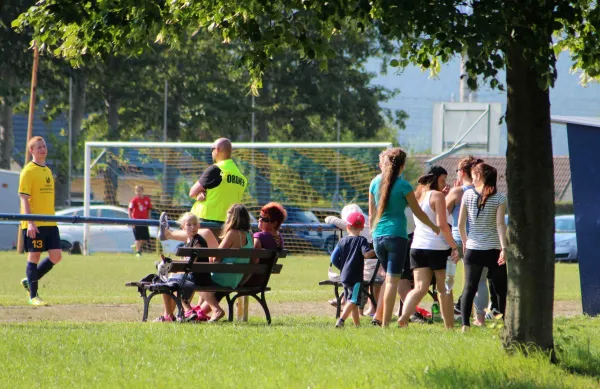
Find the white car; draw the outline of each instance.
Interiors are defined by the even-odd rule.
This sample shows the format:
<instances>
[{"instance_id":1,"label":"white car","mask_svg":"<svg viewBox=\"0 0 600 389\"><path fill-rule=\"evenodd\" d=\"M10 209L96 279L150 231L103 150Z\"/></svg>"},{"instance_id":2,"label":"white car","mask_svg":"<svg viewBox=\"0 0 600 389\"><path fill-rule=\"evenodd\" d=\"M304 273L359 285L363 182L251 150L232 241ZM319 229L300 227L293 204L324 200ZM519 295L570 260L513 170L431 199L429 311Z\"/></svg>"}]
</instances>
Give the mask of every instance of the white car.
<instances>
[{"instance_id":1,"label":"white car","mask_svg":"<svg viewBox=\"0 0 600 389\"><path fill-rule=\"evenodd\" d=\"M132 246L134 242L132 227L128 225L110 224L89 224L89 246L90 252L133 252ZM76 224L65 222L59 222L58 225L63 249L68 249L75 241L83 243L83 233L84 225L81 223ZM107 205L92 205L90 208L90 217L99 217L129 219L128 210L124 208ZM56 216L78 216L83 217L84 211L84 207L71 207L56 212ZM178 247L183 245L183 242L169 240L161 242L163 248L163 252L171 254L175 253ZM152 241L156 237L158 227L150 226L149 231Z\"/></svg>"},{"instance_id":2,"label":"white car","mask_svg":"<svg viewBox=\"0 0 600 389\"><path fill-rule=\"evenodd\" d=\"M578 255L574 215L555 216L555 261L578 261Z\"/></svg>"}]
</instances>

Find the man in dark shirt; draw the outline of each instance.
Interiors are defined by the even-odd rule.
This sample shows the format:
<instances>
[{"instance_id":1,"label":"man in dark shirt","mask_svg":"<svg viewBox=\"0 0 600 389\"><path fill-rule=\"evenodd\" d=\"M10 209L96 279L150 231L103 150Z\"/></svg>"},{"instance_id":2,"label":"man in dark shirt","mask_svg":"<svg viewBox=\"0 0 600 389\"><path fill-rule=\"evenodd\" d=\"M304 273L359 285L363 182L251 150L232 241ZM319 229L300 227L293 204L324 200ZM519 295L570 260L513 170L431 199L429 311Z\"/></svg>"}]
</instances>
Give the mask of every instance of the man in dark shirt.
<instances>
[{"instance_id":1,"label":"man in dark shirt","mask_svg":"<svg viewBox=\"0 0 600 389\"><path fill-rule=\"evenodd\" d=\"M359 234L364 229L365 220L364 216L358 212L354 212L349 215L347 219L347 227L348 235L340 240L331 257L332 264L341 270L340 279L344 287L344 291L347 301L342 312L341 316L336 323L336 327L343 327L345 319L352 314L353 322L357 327L360 323L360 315L358 309L361 299L364 265L364 258L371 258L375 255L366 238Z\"/></svg>"}]
</instances>

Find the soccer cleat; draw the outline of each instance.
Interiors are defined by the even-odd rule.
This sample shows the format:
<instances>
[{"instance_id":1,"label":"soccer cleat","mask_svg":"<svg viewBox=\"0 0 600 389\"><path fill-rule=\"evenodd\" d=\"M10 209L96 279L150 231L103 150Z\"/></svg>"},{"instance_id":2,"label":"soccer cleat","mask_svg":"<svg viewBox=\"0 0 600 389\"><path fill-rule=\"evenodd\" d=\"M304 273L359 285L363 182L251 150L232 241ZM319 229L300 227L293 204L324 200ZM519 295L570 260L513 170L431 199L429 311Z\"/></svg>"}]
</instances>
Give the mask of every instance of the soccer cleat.
<instances>
[{"instance_id":1,"label":"soccer cleat","mask_svg":"<svg viewBox=\"0 0 600 389\"><path fill-rule=\"evenodd\" d=\"M424 324L433 324L433 320L426 318L425 316L418 312L415 312L410 318L410 322Z\"/></svg>"},{"instance_id":2,"label":"soccer cleat","mask_svg":"<svg viewBox=\"0 0 600 389\"><path fill-rule=\"evenodd\" d=\"M142 258L140 257L142 256L140 252L137 252L135 256L138 258Z\"/></svg>"},{"instance_id":3,"label":"soccer cleat","mask_svg":"<svg viewBox=\"0 0 600 389\"><path fill-rule=\"evenodd\" d=\"M21 280L21 284L22 286L26 291L29 294L30 291L28 282L27 278L25 278Z\"/></svg>"},{"instance_id":4,"label":"soccer cleat","mask_svg":"<svg viewBox=\"0 0 600 389\"><path fill-rule=\"evenodd\" d=\"M161 241L167 240L166 235L166 231L168 228L168 217L166 212L162 212L159 219L159 225L158 234L157 238Z\"/></svg>"},{"instance_id":5,"label":"soccer cleat","mask_svg":"<svg viewBox=\"0 0 600 389\"><path fill-rule=\"evenodd\" d=\"M29 304L35 306L47 306L48 304L38 297L33 297L35 298L29 299Z\"/></svg>"},{"instance_id":6,"label":"soccer cleat","mask_svg":"<svg viewBox=\"0 0 600 389\"><path fill-rule=\"evenodd\" d=\"M498 320L502 319L503 316L502 313L495 309L490 310L492 311L487 311L485 318L487 320Z\"/></svg>"}]
</instances>

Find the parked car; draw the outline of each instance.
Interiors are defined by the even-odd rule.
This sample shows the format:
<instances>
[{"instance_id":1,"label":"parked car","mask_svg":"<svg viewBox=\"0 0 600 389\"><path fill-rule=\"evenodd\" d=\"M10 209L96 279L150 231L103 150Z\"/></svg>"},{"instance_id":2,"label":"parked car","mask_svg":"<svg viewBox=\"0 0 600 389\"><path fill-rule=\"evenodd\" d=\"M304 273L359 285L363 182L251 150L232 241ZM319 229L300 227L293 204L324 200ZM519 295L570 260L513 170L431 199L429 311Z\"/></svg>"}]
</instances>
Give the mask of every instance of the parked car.
<instances>
[{"instance_id":1,"label":"parked car","mask_svg":"<svg viewBox=\"0 0 600 389\"><path fill-rule=\"evenodd\" d=\"M131 226L114 224L90 224L89 233L89 248L90 252L132 252L132 246L134 239ZM83 224L77 224L60 222L58 224L63 250L68 250L77 241L83 244ZM90 217L99 217L129 219L128 210L120 207L107 205L92 205L90 208ZM56 216L78 216L83 217L84 213L84 207L71 207L56 212ZM179 246L183 246L183 242L173 241L170 240L161 242L164 253L174 254ZM152 248L156 241L154 237L157 235L157 227L151 226L149 229L151 240L150 244Z\"/></svg>"},{"instance_id":2,"label":"parked car","mask_svg":"<svg viewBox=\"0 0 600 389\"><path fill-rule=\"evenodd\" d=\"M316 229L312 229L292 230L283 228L282 234L287 247L299 252L306 251L311 251L315 249L321 250L329 254L333 251L337 243L338 238L334 231L320 231ZM322 224L313 212L308 210L304 210L300 208L291 206L285 206L288 215L284 224ZM250 213L251 223L257 223L256 216Z\"/></svg>"},{"instance_id":3,"label":"parked car","mask_svg":"<svg viewBox=\"0 0 600 389\"><path fill-rule=\"evenodd\" d=\"M575 219L574 215L562 215L555 217L555 257L556 261L576 262L578 259L578 255L575 224Z\"/></svg>"}]
</instances>

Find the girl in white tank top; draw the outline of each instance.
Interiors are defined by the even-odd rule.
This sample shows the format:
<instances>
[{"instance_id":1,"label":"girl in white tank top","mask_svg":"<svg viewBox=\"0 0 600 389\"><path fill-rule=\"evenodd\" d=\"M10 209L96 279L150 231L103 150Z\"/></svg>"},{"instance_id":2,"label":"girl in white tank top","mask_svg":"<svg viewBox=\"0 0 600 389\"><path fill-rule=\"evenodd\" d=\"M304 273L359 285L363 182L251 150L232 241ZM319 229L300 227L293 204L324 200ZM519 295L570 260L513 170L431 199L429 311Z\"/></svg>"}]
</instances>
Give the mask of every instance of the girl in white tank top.
<instances>
[{"instance_id":1,"label":"girl in white tank top","mask_svg":"<svg viewBox=\"0 0 600 389\"><path fill-rule=\"evenodd\" d=\"M399 327L405 327L418 304L427 293L433 276L435 274L437 287L440 294L440 299L442 314L446 328L453 328L454 322L452 293L445 293L445 273L447 257L451 256L454 261L458 261L457 243L453 240L448 222L448 216L444 196L440 189L445 188L445 180L447 176L446 170L439 166L433 166L428 174L419 178L416 193L420 208L424 211L431 220L435 220L440 227L441 233L437 236L433 230L415 218L415 230L410 255L410 262L415 281L414 288L407 296L403 307L403 311L398 321Z\"/></svg>"}]
</instances>

